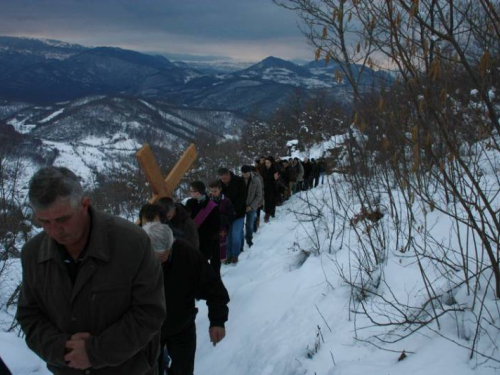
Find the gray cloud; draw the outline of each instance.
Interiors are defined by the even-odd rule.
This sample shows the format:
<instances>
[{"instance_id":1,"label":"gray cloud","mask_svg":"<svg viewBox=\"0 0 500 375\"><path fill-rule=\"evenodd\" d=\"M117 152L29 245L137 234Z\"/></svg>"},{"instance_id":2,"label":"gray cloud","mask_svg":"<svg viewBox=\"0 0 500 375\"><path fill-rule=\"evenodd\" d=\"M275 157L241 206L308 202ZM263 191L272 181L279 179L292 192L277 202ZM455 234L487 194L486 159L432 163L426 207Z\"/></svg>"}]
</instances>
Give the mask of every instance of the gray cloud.
<instances>
[{"instance_id":1,"label":"gray cloud","mask_svg":"<svg viewBox=\"0 0 500 375\"><path fill-rule=\"evenodd\" d=\"M301 58L312 59L312 53L297 26L299 20L295 13L276 6L271 0L14 0L0 0L0 35L21 35L37 37L48 37L88 45L111 45L145 51L157 50L162 52L219 55L225 55L235 58L256 60L271 55L287 58Z\"/></svg>"}]
</instances>

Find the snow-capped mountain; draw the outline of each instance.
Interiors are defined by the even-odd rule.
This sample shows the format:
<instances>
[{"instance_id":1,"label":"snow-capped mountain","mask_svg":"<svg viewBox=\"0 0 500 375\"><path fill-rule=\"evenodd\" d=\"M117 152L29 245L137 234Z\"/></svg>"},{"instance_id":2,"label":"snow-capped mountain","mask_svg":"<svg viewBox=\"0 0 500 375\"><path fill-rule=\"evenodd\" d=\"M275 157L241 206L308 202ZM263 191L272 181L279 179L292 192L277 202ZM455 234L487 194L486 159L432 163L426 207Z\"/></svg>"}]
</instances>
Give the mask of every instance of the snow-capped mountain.
<instances>
[{"instance_id":1,"label":"snow-capped mountain","mask_svg":"<svg viewBox=\"0 0 500 375\"><path fill-rule=\"evenodd\" d=\"M322 67L320 63L313 63L302 66L274 57L269 57L247 68L229 74L209 73L192 68L188 63L173 63L163 56L155 56L132 51L108 47L88 48L56 41L3 37L0 41L0 63L3 68L0 72L0 99L47 104L63 101L73 100L90 95L111 95L124 94L130 96L164 100L177 105L202 107L208 109L231 110L246 113L258 111L261 115L269 115L297 88L302 89L306 95L312 95L315 90L328 90L330 95L348 101L350 88L346 82L339 83L334 80L335 72L334 64ZM364 83L370 85L388 76L366 69Z\"/></svg>"},{"instance_id":2,"label":"snow-capped mountain","mask_svg":"<svg viewBox=\"0 0 500 375\"><path fill-rule=\"evenodd\" d=\"M67 100L72 100L89 95L111 95L126 92L131 93L140 92L139 88L148 89L148 81L152 77L157 77L156 81L161 79L168 81L169 88L175 88L183 85L192 78L202 74L190 68L179 68L164 57L147 55L132 51L109 47L87 48L63 44L54 46L55 43L47 44L45 42L22 39L16 45L16 38L1 38L0 43L0 63L3 68L0 72L0 86L2 99L24 101L47 104ZM35 52L29 53L31 47Z\"/></svg>"}]
</instances>

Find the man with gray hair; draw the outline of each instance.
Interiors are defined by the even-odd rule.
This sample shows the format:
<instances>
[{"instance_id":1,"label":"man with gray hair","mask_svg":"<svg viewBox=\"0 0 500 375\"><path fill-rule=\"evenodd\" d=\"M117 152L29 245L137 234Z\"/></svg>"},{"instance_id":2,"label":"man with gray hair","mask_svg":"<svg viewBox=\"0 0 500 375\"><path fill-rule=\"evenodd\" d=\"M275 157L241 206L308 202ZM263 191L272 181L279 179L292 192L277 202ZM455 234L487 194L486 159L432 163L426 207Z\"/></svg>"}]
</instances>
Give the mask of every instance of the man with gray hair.
<instances>
[{"instance_id":1,"label":"man with gray hair","mask_svg":"<svg viewBox=\"0 0 500 375\"><path fill-rule=\"evenodd\" d=\"M23 281L18 304L17 318L25 334L28 346L46 362L49 370L56 374L156 374L159 351L159 331L166 314L161 267L152 250L149 238L141 228L123 219L99 212L90 205L90 199L84 195L78 177L69 169L61 167L47 167L39 170L30 181L29 200L43 231L30 240L22 250Z\"/></svg>"},{"instance_id":2,"label":"man with gray hair","mask_svg":"<svg viewBox=\"0 0 500 375\"><path fill-rule=\"evenodd\" d=\"M206 299L210 324L209 332L210 340L214 346L225 337L225 323L228 318L228 307L229 297L226 289L221 279L209 264L203 254L195 249L188 241L180 238L174 239L170 226L157 222L151 222L142 227L149 234L153 248L161 262L163 270L165 295L168 314L161 330L161 347L167 346L167 351L172 363L168 371L168 375L193 375L196 349L196 333L195 318L198 310L195 305L195 299ZM159 359L160 374L163 374L163 358Z\"/></svg>"}]
</instances>

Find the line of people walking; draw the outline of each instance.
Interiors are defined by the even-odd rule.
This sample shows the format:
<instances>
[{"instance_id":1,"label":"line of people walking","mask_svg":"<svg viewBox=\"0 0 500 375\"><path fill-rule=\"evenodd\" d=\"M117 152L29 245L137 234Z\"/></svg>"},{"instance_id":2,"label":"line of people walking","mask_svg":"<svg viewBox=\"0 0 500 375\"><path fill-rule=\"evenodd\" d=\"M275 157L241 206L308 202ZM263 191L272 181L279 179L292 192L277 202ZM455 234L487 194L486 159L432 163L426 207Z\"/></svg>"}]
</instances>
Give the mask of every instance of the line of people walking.
<instances>
[{"instance_id":1,"label":"line of people walking","mask_svg":"<svg viewBox=\"0 0 500 375\"><path fill-rule=\"evenodd\" d=\"M228 319L229 295L220 276L221 260L228 264L236 264L245 246L252 247L254 233L259 229L262 210L265 223L275 216L276 207L293 194L319 184L323 172L314 161L294 159L281 160L270 156L257 159L255 165L243 165L238 176L225 167L218 170L218 178L206 185L201 181L192 181L189 190L190 199L184 205L166 197L153 204L144 204L139 213L139 227L121 218L109 215L94 208L75 173L64 167L45 167L36 172L30 181L28 197L37 220L43 230L26 244L21 251L23 275L16 318L25 334L28 346L45 361L50 371L60 375L78 373L151 374L188 375L193 374L196 348L196 299L206 300L210 324L209 337L214 347L226 336L225 323Z\"/></svg>"},{"instance_id":2,"label":"line of people walking","mask_svg":"<svg viewBox=\"0 0 500 375\"><path fill-rule=\"evenodd\" d=\"M154 205L145 205L140 211L140 220L147 214L146 221L156 216L160 222L169 225L175 238L183 238L189 242L206 257L215 272L219 275L222 261L226 264L237 264L242 250L253 247L253 236L260 226L262 212L264 212L264 223L275 217L276 208L297 192L307 190L323 182L326 165L324 159L316 160L294 158L284 159L262 156L255 160L255 165L242 165L239 176L227 168L219 168L218 177L207 185L201 181L194 181L189 184L189 198L184 205L169 198L162 198Z\"/></svg>"}]
</instances>

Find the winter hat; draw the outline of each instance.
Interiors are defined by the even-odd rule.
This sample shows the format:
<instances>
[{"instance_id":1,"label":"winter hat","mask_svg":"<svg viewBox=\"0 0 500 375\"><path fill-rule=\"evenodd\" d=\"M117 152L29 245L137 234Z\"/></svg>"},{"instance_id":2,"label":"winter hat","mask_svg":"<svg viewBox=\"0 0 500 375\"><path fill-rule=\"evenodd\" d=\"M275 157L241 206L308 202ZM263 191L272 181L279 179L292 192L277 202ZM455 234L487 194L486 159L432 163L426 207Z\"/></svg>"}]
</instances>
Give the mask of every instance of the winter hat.
<instances>
[{"instance_id":1,"label":"winter hat","mask_svg":"<svg viewBox=\"0 0 500 375\"><path fill-rule=\"evenodd\" d=\"M168 249L171 249L174 241L173 235L172 231L168 225L157 222L149 222L144 225L143 228L150 237L152 247L155 252L162 252Z\"/></svg>"}]
</instances>

